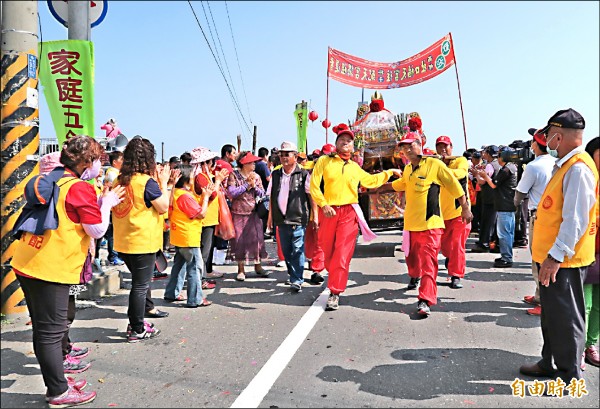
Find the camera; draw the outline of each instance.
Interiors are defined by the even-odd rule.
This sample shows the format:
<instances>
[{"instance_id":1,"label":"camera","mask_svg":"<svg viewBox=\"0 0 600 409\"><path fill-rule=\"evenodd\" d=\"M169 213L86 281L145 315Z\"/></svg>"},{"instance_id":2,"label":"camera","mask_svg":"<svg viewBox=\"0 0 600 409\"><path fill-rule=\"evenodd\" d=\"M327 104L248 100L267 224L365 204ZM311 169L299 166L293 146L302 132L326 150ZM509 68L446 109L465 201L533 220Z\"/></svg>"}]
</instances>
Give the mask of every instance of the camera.
<instances>
[{"instance_id":1,"label":"camera","mask_svg":"<svg viewBox=\"0 0 600 409\"><path fill-rule=\"evenodd\" d=\"M525 141L519 140L515 140L507 146L513 149L509 151L505 151L501 153L505 162L512 162L516 164L525 164L530 162L534 160L535 156L531 150L531 140Z\"/></svg>"}]
</instances>

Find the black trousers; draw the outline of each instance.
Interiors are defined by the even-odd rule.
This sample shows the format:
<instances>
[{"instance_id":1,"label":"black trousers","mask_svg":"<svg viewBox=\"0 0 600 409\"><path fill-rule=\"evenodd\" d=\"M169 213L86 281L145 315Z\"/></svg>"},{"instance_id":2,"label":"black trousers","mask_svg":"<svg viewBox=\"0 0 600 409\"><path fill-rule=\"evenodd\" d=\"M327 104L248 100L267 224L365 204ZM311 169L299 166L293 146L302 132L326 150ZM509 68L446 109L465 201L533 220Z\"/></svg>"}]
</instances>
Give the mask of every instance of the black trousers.
<instances>
[{"instance_id":1,"label":"black trousers","mask_svg":"<svg viewBox=\"0 0 600 409\"><path fill-rule=\"evenodd\" d=\"M71 346L71 341L69 335L69 331L72 324L75 318L76 310L76 304L74 295L69 295L68 303L67 320L67 331L62 341L62 348L63 358L65 358L67 354L71 352L72 347Z\"/></svg>"},{"instance_id":2,"label":"black trousers","mask_svg":"<svg viewBox=\"0 0 600 409\"><path fill-rule=\"evenodd\" d=\"M479 234L480 226L482 203L481 194L480 190L479 192L476 192L476 204L471 206L471 211L473 215L472 226L471 232L478 232Z\"/></svg>"},{"instance_id":3,"label":"black trousers","mask_svg":"<svg viewBox=\"0 0 600 409\"><path fill-rule=\"evenodd\" d=\"M153 275L156 257L156 253L140 254L133 254L119 253L131 273L131 288L129 297L128 318L132 329L138 333L144 332L144 313L154 308L150 291L150 285Z\"/></svg>"},{"instance_id":4,"label":"black trousers","mask_svg":"<svg viewBox=\"0 0 600 409\"><path fill-rule=\"evenodd\" d=\"M560 268L556 276L556 282L552 283L547 287L540 285L540 300L542 308L541 319L541 326L544 343L542 350L542 359L537 363L541 368L550 369L556 366L557 370L556 376L561 378L568 385L572 378L581 379L582 373L580 365L586 339L585 306L583 288L587 267L580 268Z\"/></svg>"},{"instance_id":5,"label":"black trousers","mask_svg":"<svg viewBox=\"0 0 600 409\"><path fill-rule=\"evenodd\" d=\"M205 265L205 270L204 270L206 274L213 272L213 265L212 261L216 242L214 239L215 226L205 226L202 228L201 239L201 252Z\"/></svg>"},{"instance_id":6,"label":"black trousers","mask_svg":"<svg viewBox=\"0 0 600 409\"><path fill-rule=\"evenodd\" d=\"M63 367L63 342L68 336L69 285L49 282L16 275L24 293L32 324L34 352L38 361L49 396L57 396L67 391L68 386Z\"/></svg>"},{"instance_id":7,"label":"black trousers","mask_svg":"<svg viewBox=\"0 0 600 409\"><path fill-rule=\"evenodd\" d=\"M497 213L493 204L487 204L481 203L482 207L481 209L480 230L478 245L484 247L489 247L489 243L495 228Z\"/></svg>"}]
</instances>

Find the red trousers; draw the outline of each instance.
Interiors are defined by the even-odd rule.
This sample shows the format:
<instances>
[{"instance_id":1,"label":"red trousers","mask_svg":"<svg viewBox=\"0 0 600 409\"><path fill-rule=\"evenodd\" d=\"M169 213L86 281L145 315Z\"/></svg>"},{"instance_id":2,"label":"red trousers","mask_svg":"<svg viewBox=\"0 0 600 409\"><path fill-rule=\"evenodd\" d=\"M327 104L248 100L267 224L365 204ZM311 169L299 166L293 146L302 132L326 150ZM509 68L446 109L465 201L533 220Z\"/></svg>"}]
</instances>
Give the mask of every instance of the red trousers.
<instances>
[{"instance_id":1,"label":"red trousers","mask_svg":"<svg viewBox=\"0 0 600 409\"><path fill-rule=\"evenodd\" d=\"M444 221L445 227L441 240L441 251L442 255L448 258L448 275L463 278L465 274L466 264L466 242L471 230L471 224L463 224L461 216L452 219Z\"/></svg>"},{"instance_id":2,"label":"red trousers","mask_svg":"<svg viewBox=\"0 0 600 409\"><path fill-rule=\"evenodd\" d=\"M282 251L282 247L280 241L280 237L278 229L278 227L276 227L276 242L277 246L278 260L280 261L284 261L285 259L285 258Z\"/></svg>"},{"instance_id":3,"label":"red trousers","mask_svg":"<svg viewBox=\"0 0 600 409\"><path fill-rule=\"evenodd\" d=\"M437 288L438 262L437 258L440 248L443 229L432 229L418 232L410 231L410 245L409 254L406 258L407 267L409 276L413 278L421 278L418 299L427 301L429 305L435 305L437 302Z\"/></svg>"},{"instance_id":4,"label":"red trousers","mask_svg":"<svg viewBox=\"0 0 600 409\"><path fill-rule=\"evenodd\" d=\"M354 252L358 230L358 217L355 211L351 205L344 205L342 206L332 206L337 214L330 218L325 217L321 209L319 209L319 219L320 225L318 233L318 243L323 253L325 267L328 271L328 287L332 294L339 294L345 291L347 285L350 262Z\"/></svg>"},{"instance_id":5,"label":"red trousers","mask_svg":"<svg viewBox=\"0 0 600 409\"><path fill-rule=\"evenodd\" d=\"M305 238L305 253L307 259L311 260L311 269L316 272L321 272L325 268L324 263L324 257L322 249L318 246L318 231L314 228L312 223L309 223L306 229Z\"/></svg>"}]
</instances>

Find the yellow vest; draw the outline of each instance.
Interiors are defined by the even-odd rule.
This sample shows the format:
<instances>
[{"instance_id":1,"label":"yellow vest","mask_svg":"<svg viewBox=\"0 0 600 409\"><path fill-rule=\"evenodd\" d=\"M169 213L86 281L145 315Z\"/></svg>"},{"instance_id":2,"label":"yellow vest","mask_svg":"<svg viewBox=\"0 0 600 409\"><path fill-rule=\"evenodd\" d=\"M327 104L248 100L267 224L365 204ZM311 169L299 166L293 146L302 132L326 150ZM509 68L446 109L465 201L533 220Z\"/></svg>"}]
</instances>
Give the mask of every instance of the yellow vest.
<instances>
[{"instance_id":1,"label":"yellow vest","mask_svg":"<svg viewBox=\"0 0 600 409\"><path fill-rule=\"evenodd\" d=\"M13 268L31 277L50 282L64 284L79 284L82 270L88 251L90 243L90 237L85 232L81 223L73 223L68 217L66 210L65 202L68 191L76 183L88 183L73 177L59 180L60 191L56 206L59 222L57 230L46 230L42 237L25 232L16 246L15 253L11 263Z\"/></svg>"},{"instance_id":2,"label":"yellow vest","mask_svg":"<svg viewBox=\"0 0 600 409\"><path fill-rule=\"evenodd\" d=\"M172 208L169 218L171 228L170 235L170 242L173 246L182 247L200 247L202 227L202 219L190 219L178 206L177 202L178 198L184 195L188 195L196 200L194 196L191 192L184 189L174 189Z\"/></svg>"},{"instance_id":3,"label":"yellow vest","mask_svg":"<svg viewBox=\"0 0 600 409\"><path fill-rule=\"evenodd\" d=\"M440 196L440 203L442 215L444 220L451 220L462 215L462 209L458 201L450 192L447 188L443 187L442 186ZM459 158L452 159L447 166L451 173L456 177L463 188L463 190L467 191L468 177L468 163L466 158L462 157L457 157Z\"/></svg>"},{"instance_id":4,"label":"yellow vest","mask_svg":"<svg viewBox=\"0 0 600 409\"><path fill-rule=\"evenodd\" d=\"M126 193L123 201L112 209L112 217L114 233L114 248L116 251L128 254L142 254L155 253L162 248L163 238L163 219L156 209L152 206L147 208L144 199L144 194L146 183L151 177L147 175L137 173L133 175L130 183L126 188ZM118 185L118 178L114 183Z\"/></svg>"},{"instance_id":5,"label":"yellow vest","mask_svg":"<svg viewBox=\"0 0 600 409\"><path fill-rule=\"evenodd\" d=\"M563 192L563 182L564 176L570 167L580 161L586 164L592 171L595 177L596 185L596 195L598 195L598 172L592 158L585 152L580 152L569 159L553 176L546 187L538 205L534 230L534 240L532 244L532 257L535 262L542 263L546 258L558 234L560 226L563 221L562 212L564 199ZM595 259L595 236L597 231L596 216L598 201L589 212L589 223L584 234L574 247L575 254L571 257L565 257L560 268L571 268L589 266Z\"/></svg>"}]
</instances>

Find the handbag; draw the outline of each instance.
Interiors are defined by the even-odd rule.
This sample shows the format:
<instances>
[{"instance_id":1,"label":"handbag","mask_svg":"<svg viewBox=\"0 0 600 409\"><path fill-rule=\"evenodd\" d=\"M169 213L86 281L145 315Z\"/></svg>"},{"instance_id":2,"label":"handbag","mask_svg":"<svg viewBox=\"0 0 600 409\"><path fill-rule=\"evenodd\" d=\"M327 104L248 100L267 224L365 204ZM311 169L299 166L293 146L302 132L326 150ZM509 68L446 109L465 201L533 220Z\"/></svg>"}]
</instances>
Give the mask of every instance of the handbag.
<instances>
[{"instance_id":1,"label":"handbag","mask_svg":"<svg viewBox=\"0 0 600 409\"><path fill-rule=\"evenodd\" d=\"M219 224L215 228L214 234L224 240L229 240L235 238L235 230L232 217L231 212L227 203L226 197L220 188L217 192L217 197L219 209Z\"/></svg>"},{"instance_id":2,"label":"handbag","mask_svg":"<svg viewBox=\"0 0 600 409\"><path fill-rule=\"evenodd\" d=\"M162 250L159 249L156 253L155 267L158 272L161 273L167 269L168 265L168 261Z\"/></svg>"},{"instance_id":3,"label":"handbag","mask_svg":"<svg viewBox=\"0 0 600 409\"><path fill-rule=\"evenodd\" d=\"M91 281L93 277L92 266L92 256L89 250L80 274L80 284L86 284Z\"/></svg>"},{"instance_id":4,"label":"handbag","mask_svg":"<svg viewBox=\"0 0 600 409\"><path fill-rule=\"evenodd\" d=\"M265 196L257 198L256 199L256 203L255 210L260 219L267 219L269 212L270 200L269 196Z\"/></svg>"}]
</instances>

